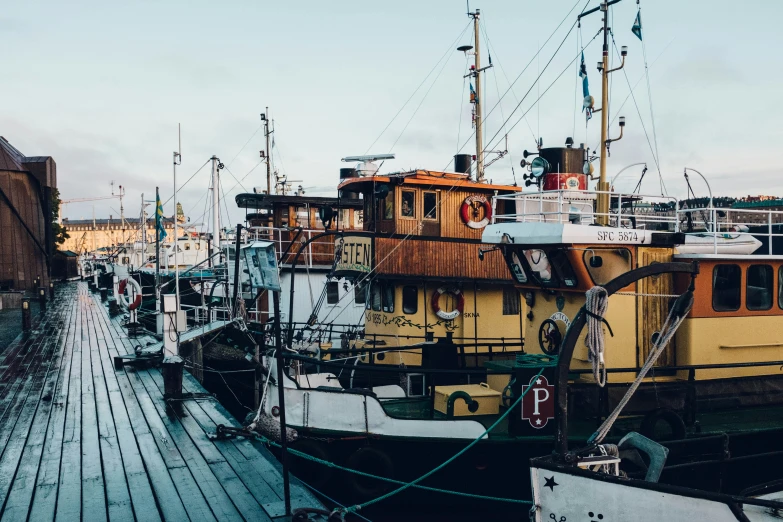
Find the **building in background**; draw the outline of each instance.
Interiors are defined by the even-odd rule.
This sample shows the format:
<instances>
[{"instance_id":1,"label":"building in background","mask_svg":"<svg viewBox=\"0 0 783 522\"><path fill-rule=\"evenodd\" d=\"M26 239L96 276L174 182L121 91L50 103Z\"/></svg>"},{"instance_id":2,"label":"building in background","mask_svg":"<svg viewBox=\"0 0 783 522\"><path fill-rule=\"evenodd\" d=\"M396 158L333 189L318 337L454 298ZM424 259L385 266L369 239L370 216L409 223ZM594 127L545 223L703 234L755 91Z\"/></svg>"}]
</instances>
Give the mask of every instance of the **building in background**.
<instances>
[{"instance_id":1,"label":"building in background","mask_svg":"<svg viewBox=\"0 0 783 522\"><path fill-rule=\"evenodd\" d=\"M141 241L141 229L139 223L139 218L127 218L123 220L109 216L108 220L104 218L95 220L89 219L72 220L65 217L62 221L62 226L65 227L70 237L60 247L64 250L70 250L79 254L109 248L114 248L118 246ZM146 222L146 243L154 243L156 236L154 218L148 218ZM167 234L165 241L169 242L174 235L173 229L174 223L172 218L164 218L164 228ZM184 228L181 224L178 230L180 237L185 232Z\"/></svg>"},{"instance_id":2,"label":"building in background","mask_svg":"<svg viewBox=\"0 0 783 522\"><path fill-rule=\"evenodd\" d=\"M4 137L0 136L0 290L30 290L38 286L48 286L54 247L52 228L52 196L57 187L56 162L49 156L27 157L14 147Z\"/></svg>"}]
</instances>

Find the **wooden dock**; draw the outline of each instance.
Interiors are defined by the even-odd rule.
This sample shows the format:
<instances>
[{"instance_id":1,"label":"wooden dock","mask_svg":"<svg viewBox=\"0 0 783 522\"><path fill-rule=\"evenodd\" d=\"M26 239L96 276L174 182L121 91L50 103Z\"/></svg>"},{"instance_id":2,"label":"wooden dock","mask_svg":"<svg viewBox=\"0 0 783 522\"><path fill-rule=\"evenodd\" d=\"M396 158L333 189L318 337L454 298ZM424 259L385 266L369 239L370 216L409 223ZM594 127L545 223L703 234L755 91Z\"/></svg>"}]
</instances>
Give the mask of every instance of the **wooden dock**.
<instances>
[{"instance_id":1,"label":"wooden dock","mask_svg":"<svg viewBox=\"0 0 783 522\"><path fill-rule=\"evenodd\" d=\"M118 320L111 320L99 299L90 294L84 283L70 283L60 286L46 314L37 319L32 332L14 341L0 357L0 517L4 520L221 520L284 520L281 467L261 443L244 439L211 440L217 425L240 426L214 398L167 403L163 397L163 381L159 369L114 368L113 357L133 352L138 339L129 339ZM292 478L292 506L322 508L320 502L300 483ZM185 392L207 393L196 380L185 373Z\"/></svg>"}]
</instances>

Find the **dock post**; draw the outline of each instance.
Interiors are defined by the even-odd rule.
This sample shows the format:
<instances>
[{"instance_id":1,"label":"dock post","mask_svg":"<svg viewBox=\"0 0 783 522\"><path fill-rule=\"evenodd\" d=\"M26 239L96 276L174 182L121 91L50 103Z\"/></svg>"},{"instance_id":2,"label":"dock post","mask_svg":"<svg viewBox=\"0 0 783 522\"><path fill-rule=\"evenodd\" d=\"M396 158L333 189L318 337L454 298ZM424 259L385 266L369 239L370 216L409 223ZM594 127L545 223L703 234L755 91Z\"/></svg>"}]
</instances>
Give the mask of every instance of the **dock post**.
<instances>
[{"instance_id":1,"label":"dock post","mask_svg":"<svg viewBox=\"0 0 783 522\"><path fill-rule=\"evenodd\" d=\"M278 392L278 401L280 414L279 419L280 423L281 459L283 479L284 493L285 516L289 516L291 512L290 487L289 477L286 424L286 417L284 397L284 384L283 367L284 363L280 319L280 291L273 291L274 320L274 328L276 347L276 377ZM239 261L237 256L237 266Z\"/></svg>"},{"instance_id":2,"label":"dock post","mask_svg":"<svg viewBox=\"0 0 783 522\"><path fill-rule=\"evenodd\" d=\"M164 399L182 399L183 373L184 360L179 356L175 355L165 357L162 363L161 371L164 382Z\"/></svg>"},{"instance_id":3,"label":"dock post","mask_svg":"<svg viewBox=\"0 0 783 522\"><path fill-rule=\"evenodd\" d=\"M46 312L47 304L47 295L46 290L44 287L40 287L38 291L39 295L40 314L41 313L42 314Z\"/></svg>"},{"instance_id":4,"label":"dock post","mask_svg":"<svg viewBox=\"0 0 783 522\"><path fill-rule=\"evenodd\" d=\"M49 298L52 299L54 298L54 285L52 281L50 281L49 284Z\"/></svg>"},{"instance_id":5,"label":"dock post","mask_svg":"<svg viewBox=\"0 0 783 522\"><path fill-rule=\"evenodd\" d=\"M108 298L108 289L106 288L100 288L100 292L101 300L102 302L106 302Z\"/></svg>"},{"instance_id":6,"label":"dock post","mask_svg":"<svg viewBox=\"0 0 783 522\"><path fill-rule=\"evenodd\" d=\"M22 325L23 331L29 331L31 328L31 317L30 298L24 297L22 300Z\"/></svg>"}]
</instances>

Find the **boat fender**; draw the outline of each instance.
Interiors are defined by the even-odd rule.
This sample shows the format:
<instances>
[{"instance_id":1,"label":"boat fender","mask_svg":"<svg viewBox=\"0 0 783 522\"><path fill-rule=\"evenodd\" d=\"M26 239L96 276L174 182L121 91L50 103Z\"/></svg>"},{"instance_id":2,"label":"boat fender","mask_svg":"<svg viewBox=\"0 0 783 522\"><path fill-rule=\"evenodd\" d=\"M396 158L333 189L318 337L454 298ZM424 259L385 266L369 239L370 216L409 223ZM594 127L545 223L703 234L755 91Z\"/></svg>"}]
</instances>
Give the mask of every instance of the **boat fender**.
<instances>
[{"instance_id":1,"label":"boat fender","mask_svg":"<svg viewBox=\"0 0 783 522\"><path fill-rule=\"evenodd\" d=\"M482 229L488 225L492 216L492 206L488 199L483 195L473 195L467 197L463 202L460 211L460 215L463 222L469 227L475 229ZM474 221L472 218L472 211L474 203L478 203L484 207L484 218L479 221Z\"/></svg>"},{"instance_id":2,"label":"boat fender","mask_svg":"<svg viewBox=\"0 0 783 522\"><path fill-rule=\"evenodd\" d=\"M346 462L347 468L386 478L394 478L394 465L390 457L383 451L370 446L366 446L357 450L349 456ZM392 483L355 474L350 474L349 484L355 493L362 498L373 498L385 493L392 487Z\"/></svg>"},{"instance_id":3,"label":"boat fender","mask_svg":"<svg viewBox=\"0 0 783 522\"><path fill-rule=\"evenodd\" d=\"M308 460L292 453L290 454L293 474L306 480L316 489L321 489L329 484L333 476L333 467L321 463ZM316 440L301 438L291 445L291 448L326 462L333 462L333 457L328 450L326 445Z\"/></svg>"},{"instance_id":4,"label":"boat fender","mask_svg":"<svg viewBox=\"0 0 783 522\"><path fill-rule=\"evenodd\" d=\"M622 438L617 446L618 451L630 448L635 448L647 454L650 462L647 469L645 480L649 482L658 482L668 456L669 450L665 447L636 432L631 432Z\"/></svg>"},{"instance_id":5,"label":"boat fender","mask_svg":"<svg viewBox=\"0 0 783 522\"><path fill-rule=\"evenodd\" d=\"M685 438L686 434L686 427L682 418L674 411L670 409L661 408L651 412L646 415L641 424L640 429L641 434L650 439L656 440L656 427L660 421L669 426L671 432L670 436L661 437L670 440L680 440Z\"/></svg>"},{"instance_id":6,"label":"boat fender","mask_svg":"<svg viewBox=\"0 0 783 522\"><path fill-rule=\"evenodd\" d=\"M473 413L477 411L479 407L479 403L472 398L469 393L462 391L456 391L449 395L447 401L446 414L448 418L454 417L454 405L455 401L460 399L464 400L467 405L469 411Z\"/></svg>"},{"instance_id":7,"label":"boat fender","mask_svg":"<svg viewBox=\"0 0 783 522\"><path fill-rule=\"evenodd\" d=\"M437 317L444 320L454 320L464 311L464 297L460 289L454 288L441 287L433 292L431 302L432 309ZM456 300L456 305L455 309L448 312L444 311L440 308L439 299L442 294L451 294Z\"/></svg>"}]
</instances>

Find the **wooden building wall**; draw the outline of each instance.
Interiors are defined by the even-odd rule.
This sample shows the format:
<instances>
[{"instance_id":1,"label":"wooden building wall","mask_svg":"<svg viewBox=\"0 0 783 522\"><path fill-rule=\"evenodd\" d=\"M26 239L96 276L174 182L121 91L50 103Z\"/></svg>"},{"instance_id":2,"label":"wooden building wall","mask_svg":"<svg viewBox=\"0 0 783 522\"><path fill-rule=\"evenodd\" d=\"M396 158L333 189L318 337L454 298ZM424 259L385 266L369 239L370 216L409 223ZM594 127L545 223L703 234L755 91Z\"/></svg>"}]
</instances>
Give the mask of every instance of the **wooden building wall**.
<instances>
[{"instance_id":1,"label":"wooden building wall","mask_svg":"<svg viewBox=\"0 0 783 522\"><path fill-rule=\"evenodd\" d=\"M497 251L487 253L483 262L478 257L478 250L482 247L480 243L434 240L391 238L375 237L375 264L379 275L398 275L416 277L472 279L470 280L494 280L511 281L509 272L501 253Z\"/></svg>"},{"instance_id":2,"label":"wooden building wall","mask_svg":"<svg viewBox=\"0 0 783 522\"><path fill-rule=\"evenodd\" d=\"M48 285L48 269L46 261L47 225L42 204L41 189L36 179L25 172L13 171L0 171L0 237L0 287L8 287L19 290L33 289L35 278L41 277L44 285ZM18 213L19 217L11 210L11 204Z\"/></svg>"}]
</instances>

